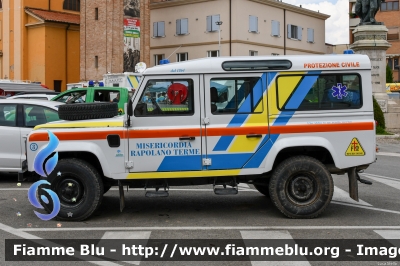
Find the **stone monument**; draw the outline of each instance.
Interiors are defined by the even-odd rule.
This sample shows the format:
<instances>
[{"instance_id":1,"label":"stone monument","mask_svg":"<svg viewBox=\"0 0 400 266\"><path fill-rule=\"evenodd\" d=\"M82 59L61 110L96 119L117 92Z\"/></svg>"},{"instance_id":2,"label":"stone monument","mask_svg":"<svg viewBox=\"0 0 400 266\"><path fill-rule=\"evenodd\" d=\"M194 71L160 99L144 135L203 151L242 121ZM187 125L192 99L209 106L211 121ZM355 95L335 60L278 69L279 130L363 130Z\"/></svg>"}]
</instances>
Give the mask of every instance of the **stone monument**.
<instances>
[{"instance_id":1,"label":"stone monument","mask_svg":"<svg viewBox=\"0 0 400 266\"><path fill-rule=\"evenodd\" d=\"M387 112L388 108L388 96L386 92L386 50L392 45L387 40L387 29L383 23L375 21L375 15L380 6L380 0L357 0L355 8L356 13L360 18L360 23L353 32L354 36L354 43L350 47L355 53L368 55L371 62L371 74L372 90L375 97L382 108L383 112Z\"/></svg>"}]
</instances>

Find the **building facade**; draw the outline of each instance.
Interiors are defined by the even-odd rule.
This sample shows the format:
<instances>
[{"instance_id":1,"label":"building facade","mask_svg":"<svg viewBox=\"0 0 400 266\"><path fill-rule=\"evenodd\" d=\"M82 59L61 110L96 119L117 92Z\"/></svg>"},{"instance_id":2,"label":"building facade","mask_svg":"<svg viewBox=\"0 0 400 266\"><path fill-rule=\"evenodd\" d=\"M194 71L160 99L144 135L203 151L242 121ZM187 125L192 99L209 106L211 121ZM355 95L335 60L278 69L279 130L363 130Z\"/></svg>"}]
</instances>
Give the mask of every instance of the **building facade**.
<instances>
[{"instance_id":1,"label":"building facade","mask_svg":"<svg viewBox=\"0 0 400 266\"><path fill-rule=\"evenodd\" d=\"M81 2L81 42L80 51L81 55L80 74L81 80L102 80L104 74L109 73L134 72L136 64L146 58L145 52L148 51L148 37L145 32L149 32L149 28L146 23L149 19L150 14L148 10L149 0L87 0Z\"/></svg>"},{"instance_id":2,"label":"building facade","mask_svg":"<svg viewBox=\"0 0 400 266\"><path fill-rule=\"evenodd\" d=\"M79 64L80 60L79 56L79 28L80 20L79 16L80 6L80 0L55 0L47 1L25 0L0 0L0 75L1 78L17 80L28 80L41 83L46 85L50 88L59 91L65 90L67 83L79 81Z\"/></svg>"},{"instance_id":3,"label":"building facade","mask_svg":"<svg viewBox=\"0 0 400 266\"><path fill-rule=\"evenodd\" d=\"M325 43L325 20L330 16L278 1L268 0L121 0L87 0L81 2L81 80L95 79L100 81L105 73L118 73L124 71L132 71L134 64L139 61L144 62L149 66L154 66L162 59L169 57L172 62L211 56L308 54L325 54L327 50ZM139 38L129 39L132 29L139 29ZM222 21L222 25L218 26L216 21Z\"/></svg>"},{"instance_id":4,"label":"building facade","mask_svg":"<svg viewBox=\"0 0 400 266\"><path fill-rule=\"evenodd\" d=\"M399 0L385 0L384 2L382 1L380 8L375 17L376 21L384 23L388 30L387 37L387 41L392 45L386 52L386 56L387 64L392 68L393 72L393 76L394 80L400 82L400 73L398 68L399 64L400 50L400 36L399 32L400 24L400 19ZM349 33L350 39L350 44L354 42L354 40L352 32L358 24L359 24L360 20L355 13L355 6L356 0L349 0L349 23L350 29Z\"/></svg>"},{"instance_id":5,"label":"building facade","mask_svg":"<svg viewBox=\"0 0 400 266\"><path fill-rule=\"evenodd\" d=\"M168 59L173 62L212 56L242 56L273 55L314 54L325 54L327 50L325 43L325 20L330 16L278 1L260 0L176 0L174 1L153 1L150 5L150 37L150 66L157 65L161 59Z\"/></svg>"}]
</instances>

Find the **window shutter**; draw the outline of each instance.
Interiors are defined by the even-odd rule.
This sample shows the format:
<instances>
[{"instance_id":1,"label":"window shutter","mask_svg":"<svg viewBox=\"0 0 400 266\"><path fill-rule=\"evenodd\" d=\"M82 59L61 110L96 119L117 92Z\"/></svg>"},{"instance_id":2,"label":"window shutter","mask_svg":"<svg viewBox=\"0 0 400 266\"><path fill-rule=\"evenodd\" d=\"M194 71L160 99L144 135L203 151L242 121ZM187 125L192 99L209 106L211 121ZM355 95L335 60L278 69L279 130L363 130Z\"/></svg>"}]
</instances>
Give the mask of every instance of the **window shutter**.
<instances>
[{"instance_id":1,"label":"window shutter","mask_svg":"<svg viewBox=\"0 0 400 266\"><path fill-rule=\"evenodd\" d=\"M258 32L258 17L250 15L249 18L249 31L252 32Z\"/></svg>"},{"instance_id":2,"label":"window shutter","mask_svg":"<svg viewBox=\"0 0 400 266\"><path fill-rule=\"evenodd\" d=\"M220 15L213 15L212 18L212 31L218 31L220 28L220 26L215 24L215 22L220 21Z\"/></svg>"},{"instance_id":3,"label":"window shutter","mask_svg":"<svg viewBox=\"0 0 400 266\"><path fill-rule=\"evenodd\" d=\"M307 31L307 41L311 43L315 42L314 41L314 30L310 28L308 28Z\"/></svg>"},{"instance_id":4,"label":"window shutter","mask_svg":"<svg viewBox=\"0 0 400 266\"><path fill-rule=\"evenodd\" d=\"M153 37L157 37L158 36L157 33L157 24L159 23L155 22L153 24Z\"/></svg>"},{"instance_id":5,"label":"window shutter","mask_svg":"<svg viewBox=\"0 0 400 266\"><path fill-rule=\"evenodd\" d=\"M181 19L177 19L176 22L176 35L180 35L181 33Z\"/></svg>"},{"instance_id":6,"label":"window shutter","mask_svg":"<svg viewBox=\"0 0 400 266\"><path fill-rule=\"evenodd\" d=\"M165 36L164 27L165 29L165 23L163 20L162 22L158 22L158 28L157 26L158 30L158 36L161 37Z\"/></svg>"},{"instance_id":7,"label":"window shutter","mask_svg":"<svg viewBox=\"0 0 400 266\"><path fill-rule=\"evenodd\" d=\"M186 17L185 19L181 19L180 22L181 30L181 34L188 34L188 20Z\"/></svg>"},{"instance_id":8,"label":"window shutter","mask_svg":"<svg viewBox=\"0 0 400 266\"><path fill-rule=\"evenodd\" d=\"M291 27L293 25L289 24L287 26L287 36L288 38L292 38Z\"/></svg>"},{"instance_id":9,"label":"window shutter","mask_svg":"<svg viewBox=\"0 0 400 266\"><path fill-rule=\"evenodd\" d=\"M212 16L207 16L207 30L206 28L207 32L213 31L212 30L212 23L211 25L212 21Z\"/></svg>"},{"instance_id":10,"label":"window shutter","mask_svg":"<svg viewBox=\"0 0 400 266\"><path fill-rule=\"evenodd\" d=\"M298 34L298 38L296 39L301 40L302 40L302 27L298 26L297 28Z\"/></svg>"},{"instance_id":11,"label":"window shutter","mask_svg":"<svg viewBox=\"0 0 400 266\"><path fill-rule=\"evenodd\" d=\"M280 22L278 21L274 21L273 19L272 24L272 36L278 36L279 38L280 34Z\"/></svg>"}]
</instances>

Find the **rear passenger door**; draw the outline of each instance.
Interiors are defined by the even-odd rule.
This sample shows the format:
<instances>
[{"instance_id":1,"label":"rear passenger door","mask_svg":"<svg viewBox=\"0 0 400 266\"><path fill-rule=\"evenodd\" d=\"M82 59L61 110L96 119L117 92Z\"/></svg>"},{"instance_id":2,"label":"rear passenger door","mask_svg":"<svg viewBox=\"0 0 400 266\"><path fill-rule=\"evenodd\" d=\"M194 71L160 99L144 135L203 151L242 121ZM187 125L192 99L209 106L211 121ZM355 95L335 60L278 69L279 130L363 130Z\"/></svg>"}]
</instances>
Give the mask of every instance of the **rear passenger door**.
<instances>
[{"instance_id":1,"label":"rear passenger door","mask_svg":"<svg viewBox=\"0 0 400 266\"><path fill-rule=\"evenodd\" d=\"M205 117L209 122L206 126L206 149L205 156L209 161L210 165L204 165L204 169L213 170L240 169L250 162L249 168L258 168L261 163L251 163L252 158L256 152L268 139L269 132L268 125L266 99L266 74L259 73L247 73L241 74L232 73L228 74L213 74L204 76L205 112Z\"/></svg>"},{"instance_id":2,"label":"rear passenger door","mask_svg":"<svg viewBox=\"0 0 400 266\"><path fill-rule=\"evenodd\" d=\"M138 174L131 174L129 178L175 177L188 175L187 171L198 171L202 169L201 163L202 145L202 131L200 127L201 108L199 97L200 92L199 85L199 77L195 75L171 75L163 77L147 77L144 81L145 89L136 95L133 103L134 109L134 117L132 117L132 126L128 129L129 139L129 160L134 164L130 171Z\"/></svg>"}]
</instances>

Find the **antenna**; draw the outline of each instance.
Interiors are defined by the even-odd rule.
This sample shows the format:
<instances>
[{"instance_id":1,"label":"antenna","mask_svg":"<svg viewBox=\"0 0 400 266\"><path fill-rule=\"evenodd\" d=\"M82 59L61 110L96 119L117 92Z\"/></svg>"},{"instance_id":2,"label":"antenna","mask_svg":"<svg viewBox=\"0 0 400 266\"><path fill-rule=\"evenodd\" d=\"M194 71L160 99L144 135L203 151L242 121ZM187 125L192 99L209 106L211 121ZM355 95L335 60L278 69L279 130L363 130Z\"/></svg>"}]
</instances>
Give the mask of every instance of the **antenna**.
<instances>
[{"instance_id":1,"label":"antenna","mask_svg":"<svg viewBox=\"0 0 400 266\"><path fill-rule=\"evenodd\" d=\"M170 57L171 56L179 49L183 46L181 45L174 51L172 51L174 52L170 54L166 59L169 59Z\"/></svg>"}]
</instances>

